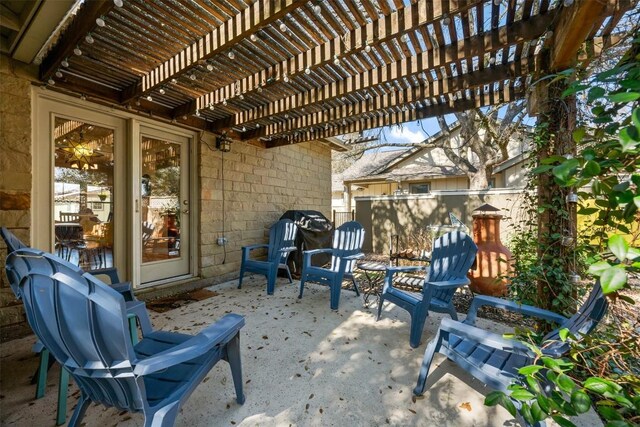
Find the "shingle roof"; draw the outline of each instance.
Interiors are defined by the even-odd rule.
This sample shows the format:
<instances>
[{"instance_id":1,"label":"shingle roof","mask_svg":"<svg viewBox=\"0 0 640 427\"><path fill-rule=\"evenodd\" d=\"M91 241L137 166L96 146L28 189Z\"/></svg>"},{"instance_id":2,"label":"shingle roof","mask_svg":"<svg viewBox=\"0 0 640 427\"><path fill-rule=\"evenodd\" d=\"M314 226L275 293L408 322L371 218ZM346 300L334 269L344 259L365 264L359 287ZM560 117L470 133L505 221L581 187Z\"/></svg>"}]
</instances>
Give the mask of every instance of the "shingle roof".
<instances>
[{"instance_id":1,"label":"shingle roof","mask_svg":"<svg viewBox=\"0 0 640 427\"><path fill-rule=\"evenodd\" d=\"M339 192L343 190L343 181L374 174L378 170L382 169L395 159L407 152L414 149L405 148L405 149L386 151L377 151L364 153L361 158L356 161L341 173L332 175L332 192Z\"/></svg>"}]
</instances>

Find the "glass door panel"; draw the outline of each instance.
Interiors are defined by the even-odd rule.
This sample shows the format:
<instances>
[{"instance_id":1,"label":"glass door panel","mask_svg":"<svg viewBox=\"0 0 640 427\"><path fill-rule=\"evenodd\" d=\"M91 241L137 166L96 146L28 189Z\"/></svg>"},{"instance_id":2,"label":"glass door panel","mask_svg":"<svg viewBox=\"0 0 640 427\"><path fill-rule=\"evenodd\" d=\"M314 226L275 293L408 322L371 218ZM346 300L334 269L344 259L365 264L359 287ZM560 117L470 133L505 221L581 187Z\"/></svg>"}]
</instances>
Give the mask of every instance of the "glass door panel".
<instances>
[{"instance_id":1,"label":"glass door panel","mask_svg":"<svg viewBox=\"0 0 640 427\"><path fill-rule=\"evenodd\" d=\"M114 241L113 230L114 208L114 130L77 120L56 117L54 127L55 152L54 171L54 204L53 215L55 242L54 249L58 255L87 270L114 266Z\"/></svg>"},{"instance_id":2,"label":"glass door panel","mask_svg":"<svg viewBox=\"0 0 640 427\"><path fill-rule=\"evenodd\" d=\"M141 133L140 160L140 212L141 278L142 283L169 278L189 273L188 240L188 218L189 210L188 187L188 140L177 137L171 139L148 135Z\"/></svg>"}]
</instances>

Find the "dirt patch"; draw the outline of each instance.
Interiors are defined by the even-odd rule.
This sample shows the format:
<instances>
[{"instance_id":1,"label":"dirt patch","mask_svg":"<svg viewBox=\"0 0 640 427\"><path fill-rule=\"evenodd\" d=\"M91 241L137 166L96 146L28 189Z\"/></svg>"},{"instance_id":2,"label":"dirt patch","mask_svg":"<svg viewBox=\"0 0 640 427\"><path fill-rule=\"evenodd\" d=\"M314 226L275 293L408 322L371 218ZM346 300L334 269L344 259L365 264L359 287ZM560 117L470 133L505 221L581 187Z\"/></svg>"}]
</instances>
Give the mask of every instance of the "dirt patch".
<instances>
[{"instance_id":1,"label":"dirt patch","mask_svg":"<svg viewBox=\"0 0 640 427\"><path fill-rule=\"evenodd\" d=\"M146 307L151 310L159 313L163 313L197 301L201 301L218 295L220 295L216 292L205 289L196 290L171 296L153 300L146 303Z\"/></svg>"}]
</instances>

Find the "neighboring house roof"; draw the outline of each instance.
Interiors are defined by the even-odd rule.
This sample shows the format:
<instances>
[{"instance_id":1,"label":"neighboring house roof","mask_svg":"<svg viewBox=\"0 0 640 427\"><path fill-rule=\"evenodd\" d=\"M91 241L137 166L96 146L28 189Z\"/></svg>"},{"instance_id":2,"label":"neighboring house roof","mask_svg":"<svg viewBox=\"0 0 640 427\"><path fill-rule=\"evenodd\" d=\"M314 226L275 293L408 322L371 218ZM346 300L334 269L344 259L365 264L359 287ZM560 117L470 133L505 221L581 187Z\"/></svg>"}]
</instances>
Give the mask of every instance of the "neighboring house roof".
<instances>
[{"instance_id":1,"label":"neighboring house roof","mask_svg":"<svg viewBox=\"0 0 640 427\"><path fill-rule=\"evenodd\" d=\"M498 173L503 171L529 158L532 153L528 151L519 154L500 163L495 166L493 170L494 173Z\"/></svg>"},{"instance_id":2,"label":"neighboring house roof","mask_svg":"<svg viewBox=\"0 0 640 427\"><path fill-rule=\"evenodd\" d=\"M384 173L358 177L357 181L376 180L387 180L394 181L401 180L403 181L427 179L436 177L451 176L466 176L465 172L461 169L455 166L448 165L444 166L425 164L410 164Z\"/></svg>"},{"instance_id":3,"label":"neighboring house roof","mask_svg":"<svg viewBox=\"0 0 640 427\"><path fill-rule=\"evenodd\" d=\"M332 192L343 192L344 181L348 181L353 179L372 174L379 170L387 167L390 162L408 152L416 150L413 148L407 148L399 150L382 151L368 152L363 154L361 158L356 161L341 173L332 175Z\"/></svg>"}]
</instances>

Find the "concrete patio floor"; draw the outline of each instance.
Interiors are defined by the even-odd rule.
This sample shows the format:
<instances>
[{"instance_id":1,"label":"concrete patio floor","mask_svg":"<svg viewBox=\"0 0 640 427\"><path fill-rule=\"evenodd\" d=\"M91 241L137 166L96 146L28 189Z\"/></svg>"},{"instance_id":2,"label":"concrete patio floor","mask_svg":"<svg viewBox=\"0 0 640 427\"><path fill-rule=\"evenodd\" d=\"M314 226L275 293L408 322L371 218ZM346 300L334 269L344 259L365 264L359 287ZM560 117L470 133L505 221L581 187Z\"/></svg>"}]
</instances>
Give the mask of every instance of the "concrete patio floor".
<instances>
[{"instance_id":1,"label":"concrete patio floor","mask_svg":"<svg viewBox=\"0 0 640 427\"><path fill-rule=\"evenodd\" d=\"M314 284L307 285L303 299L297 300L298 286L279 279L274 296L267 296L264 277L252 276L247 279L241 290L236 289L237 280L210 287L220 295L164 313L150 312L155 329L195 333L230 311L246 316L246 325L241 332L241 346L246 404L236 404L229 366L224 362L218 363L185 404L177 420L177 426L371 426L382 425L453 426L509 426L518 424L502 407L487 408L483 404L484 396L490 391L451 362L437 354L425 397L413 402L412 393L425 347L434 335L442 315L434 314L428 319L421 346L413 351L408 344L409 315L391 304L386 306L382 321L375 322L375 308L364 308L362 302L353 292L343 291L338 312L330 311L328 288ZM35 386L28 383L39 361L30 349L34 340L33 336L1 344L0 353L0 412L2 425L37 426L54 426L57 391L57 365L50 370L46 397L34 401ZM143 416L92 405L86 413L84 424L88 426L138 426L143 424ZM78 389L72 384L69 391L67 422L77 401ZM477 325L501 333L509 329L480 318ZM602 425L592 416L576 420L579 425Z\"/></svg>"}]
</instances>

